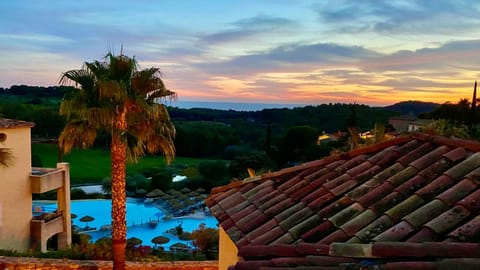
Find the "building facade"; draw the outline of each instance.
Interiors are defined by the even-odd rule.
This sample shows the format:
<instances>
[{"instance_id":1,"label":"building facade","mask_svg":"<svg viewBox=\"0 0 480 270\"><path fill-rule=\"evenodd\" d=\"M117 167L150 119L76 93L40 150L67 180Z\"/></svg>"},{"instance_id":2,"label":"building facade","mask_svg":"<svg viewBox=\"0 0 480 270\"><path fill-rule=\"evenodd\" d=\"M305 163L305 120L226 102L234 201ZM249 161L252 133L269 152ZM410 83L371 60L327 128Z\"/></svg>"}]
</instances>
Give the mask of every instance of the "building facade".
<instances>
[{"instance_id":1,"label":"building facade","mask_svg":"<svg viewBox=\"0 0 480 270\"><path fill-rule=\"evenodd\" d=\"M48 239L54 235L58 234L58 247L62 248L71 245L70 195L69 170L68 163L59 163L56 168L31 168L31 129L34 123L24 121L0 118L0 148L6 149L9 153L10 158L6 166L0 166L0 249L23 251L33 248L46 251ZM57 210L52 213L41 213L34 217L32 213L32 193L43 193L52 190L57 190Z\"/></svg>"}]
</instances>

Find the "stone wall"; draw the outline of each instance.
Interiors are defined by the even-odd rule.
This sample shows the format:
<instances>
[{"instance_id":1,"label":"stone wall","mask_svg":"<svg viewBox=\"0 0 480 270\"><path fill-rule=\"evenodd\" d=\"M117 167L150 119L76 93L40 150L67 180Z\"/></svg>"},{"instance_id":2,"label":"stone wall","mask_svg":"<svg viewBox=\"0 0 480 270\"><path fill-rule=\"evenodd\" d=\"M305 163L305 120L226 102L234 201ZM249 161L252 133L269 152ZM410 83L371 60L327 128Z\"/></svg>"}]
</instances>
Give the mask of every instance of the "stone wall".
<instances>
[{"instance_id":1,"label":"stone wall","mask_svg":"<svg viewBox=\"0 0 480 270\"><path fill-rule=\"evenodd\" d=\"M6 257L0 256L0 270L55 270L59 269L64 270L72 269L77 270L108 270L112 269L112 261L87 261L79 260L57 259L43 259L19 257ZM151 262L147 263L141 262L126 262L126 270L170 270L174 269L185 270L218 270L218 261L176 261L174 262Z\"/></svg>"}]
</instances>

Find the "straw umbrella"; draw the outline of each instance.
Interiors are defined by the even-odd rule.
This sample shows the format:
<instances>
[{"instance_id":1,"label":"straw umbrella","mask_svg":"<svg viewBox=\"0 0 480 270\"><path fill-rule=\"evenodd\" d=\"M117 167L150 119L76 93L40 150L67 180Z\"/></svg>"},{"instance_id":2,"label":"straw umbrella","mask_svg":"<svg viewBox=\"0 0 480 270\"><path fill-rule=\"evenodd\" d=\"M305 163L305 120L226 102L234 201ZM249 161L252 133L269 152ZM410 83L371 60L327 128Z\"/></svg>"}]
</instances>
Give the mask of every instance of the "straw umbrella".
<instances>
[{"instance_id":1,"label":"straw umbrella","mask_svg":"<svg viewBox=\"0 0 480 270\"><path fill-rule=\"evenodd\" d=\"M162 190L158 189L155 189L145 194L146 197L151 198L159 197L163 195L164 194L165 194Z\"/></svg>"},{"instance_id":2,"label":"straw umbrella","mask_svg":"<svg viewBox=\"0 0 480 270\"><path fill-rule=\"evenodd\" d=\"M204 193L206 190L202 188L201 189L200 187L195 190L195 191L199 193Z\"/></svg>"},{"instance_id":3,"label":"straw umbrella","mask_svg":"<svg viewBox=\"0 0 480 270\"><path fill-rule=\"evenodd\" d=\"M138 238L134 237L133 237L126 239L126 243L127 247L134 247L142 244L142 240Z\"/></svg>"},{"instance_id":4,"label":"straw umbrella","mask_svg":"<svg viewBox=\"0 0 480 270\"><path fill-rule=\"evenodd\" d=\"M158 245L162 245L167 243L171 240L167 237L163 236L158 236L154 238L150 241L155 244L155 248Z\"/></svg>"},{"instance_id":5,"label":"straw umbrella","mask_svg":"<svg viewBox=\"0 0 480 270\"><path fill-rule=\"evenodd\" d=\"M88 222L90 222L94 220L94 217L87 215L85 216L84 216L81 218L80 219L81 222L85 222L86 223L86 227L84 228L86 228L90 227L88 226Z\"/></svg>"}]
</instances>

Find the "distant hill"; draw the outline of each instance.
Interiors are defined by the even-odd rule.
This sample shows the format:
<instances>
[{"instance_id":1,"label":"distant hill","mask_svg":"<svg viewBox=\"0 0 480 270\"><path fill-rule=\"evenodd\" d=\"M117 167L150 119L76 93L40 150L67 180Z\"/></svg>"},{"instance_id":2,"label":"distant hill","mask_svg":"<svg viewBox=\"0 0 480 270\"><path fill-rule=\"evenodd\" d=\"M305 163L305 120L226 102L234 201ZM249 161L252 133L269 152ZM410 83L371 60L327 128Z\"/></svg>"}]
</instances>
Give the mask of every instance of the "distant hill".
<instances>
[{"instance_id":1,"label":"distant hill","mask_svg":"<svg viewBox=\"0 0 480 270\"><path fill-rule=\"evenodd\" d=\"M441 104L429 102L415 101L404 101L388 106L384 107L384 109L390 110L399 113L403 115L410 115L417 116L422 113L426 113L430 112L434 110L441 105Z\"/></svg>"}]
</instances>

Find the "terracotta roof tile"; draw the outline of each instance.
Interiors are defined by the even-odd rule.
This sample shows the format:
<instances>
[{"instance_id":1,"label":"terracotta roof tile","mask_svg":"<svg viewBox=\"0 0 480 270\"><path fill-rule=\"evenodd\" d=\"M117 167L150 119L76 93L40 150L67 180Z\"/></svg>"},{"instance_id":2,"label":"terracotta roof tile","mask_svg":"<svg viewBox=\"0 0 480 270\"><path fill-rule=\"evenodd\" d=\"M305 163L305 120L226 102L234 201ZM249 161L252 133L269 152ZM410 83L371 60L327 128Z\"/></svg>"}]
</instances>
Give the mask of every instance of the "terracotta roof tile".
<instances>
[{"instance_id":1,"label":"terracotta roof tile","mask_svg":"<svg viewBox=\"0 0 480 270\"><path fill-rule=\"evenodd\" d=\"M363 211L364 211L364 207L361 204L357 203L353 203L344 209L340 211L336 214L329 218L327 219L331 222L337 227L339 227L356 216Z\"/></svg>"},{"instance_id":2,"label":"terracotta roof tile","mask_svg":"<svg viewBox=\"0 0 480 270\"><path fill-rule=\"evenodd\" d=\"M461 200L456 204L462 206L464 207L470 211L474 213L476 213L480 212L480 189L477 190Z\"/></svg>"},{"instance_id":3,"label":"terracotta roof tile","mask_svg":"<svg viewBox=\"0 0 480 270\"><path fill-rule=\"evenodd\" d=\"M0 118L0 128L4 128L8 129L13 128L30 127L34 127L36 123L19 120L12 119Z\"/></svg>"},{"instance_id":4,"label":"terracotta roof tile","mask_svg":"<svg viewBox=\"0 0 480 270\"><path fill-rule=\"evenodd\" d=\"M232 207L223 210L230 216L231 216L235 214L252 205L249 201L243 200L245 201L243 201Z\"/></svg>"},{"instance_id":5,"label":"terracotta roof tile","mask_svg":"<svg viewBox=\"0 0 480 270\"><path fill-rule=\"evenodd\" d=\"M358 231L377 218L377 214L373 211L370 209L366 209L368 210L364 211L347 222L340 226L340 229L350 236L354 236Z\"/></svg>"},{"instance_id":6,"label":"terracotta roof tile","mask_svg":"<svg viewBox=\"0 0 480 270\"><path fill-rule=\"evenodd\" d=\"M378 201L379 199L383 198L389 194L394 190L394 186L390 182L386 181L380 185L371 190L371 191L360 197L357 200L360 204L366 207L367 207Z\"/></svg>"},{"instance_id":7,"label":"terracotta roof tile","mask_svg":"<svg viewBox=\"0 0 480 270\"><path fill-rule=\"evenodd\" d=\"M408 198L402 201L398 204L392 208L386 211L385 214L389 216L394 222L398 221L411 212L423 205L426 202L420 196L416 195L413 195Z\"/></svg>"},{"instance_id":8,"label":"terracotta roof tile","mask_svg":"<svg viewBox=\"0 0 480 270\"><path fill-rule=\"evenodd\" d=\"M272 228L272 229L265 233L251 240L251 242L257 245L265 245L270 243L285 233L280 227L276 226Z\"/></svg>"},{"instance_id":9,"label":"terracotta roof tile","mask_svg":"<svg viewBox=\"0 0 480 270\"><path fill-rule=\"evenodd\" d=\"M218 202L218 203L223 209L227 209L235 206L244 201L244 199L240 193L233 193L232 195Z\"/></svg>"},{"instance_id":10,"label":"terracotta roof tile","mask_svg":"<svg viewBox=\"0 0 480 270\"><path fill-rule=\"evenodd\" d=\"M358 175L371 168L374 164L367 160L354 167L347 170L346 173L347 174L353 177L357 176Z\"/></svg>"},{"instance_id":11,"label":"terracotta roof tile","mask_svg":"<svg viewBox=\"0 0 480 270\"><path fill-rule=\"evenodd\" d=\"M396 224L392 227L373 238L373 240L377 242L396 241L401 241L406 239L408 235L415 231L415 227L413 225L406 221L400 221L400 222Z\"/></svg>"},{"instance_id":12,"label":"terracotta roof tile","mask_svg":"<svg viewBox=\"0 0 480 270\"><path fill-rule=\"evenodd\" d=\"M294 242L295 240L293 236L288 232L285 233L270 243L274 245L279 244L289 244Z\"/></svg>"},{"instance_id":13,"label":"terracotta roof tile","mask_svg":"<svg viewBox=\"0 0 480 270\"><path fill-rule=\"evenodd\" d=\"M389 228L394 224L390 217L386 215L383 215L376 219L368 225L356 233L355 235L362 243L366 243L370 242L373 238L380 234Z\"/></svg>"},{"instance_id":14,"label":"terracotta roof tile","mask_svg":"<svg viewBox=\"0 0 480 270\"><path fill-rule=\"evenodd\" d=\"M259 226L246 235L247 241L248 239L251 243L253 241L264 234L270 231L274 228L278 226L278 222L274 219L270 219L270 220Z\"/></svg>"},{"instance_id":15,"label":"terracotta roof tile","mask_svg":"<svg viewBox=\"0 0 480 270\"><path fill-rule=\"evenodd\" d=\"M255 206L253 205L249 205L249 206L236 213L232 215L231 214L231 219L237 222L244 218L244 217L257 210Z\"/></svg>"},{"instance_id":16,"label":"terracotta roof tile","mask_svg":"<svg viewBox=\"0 0 480 270\"><path fill-rule=\"evenodd\" d=\"M239 256L246 257L262 257L276 255L284 256L289 257L294 257L300 254L299 253L294 246L290 245L254 245L250 246L246 246L239 249Z\"/></svg>"},{"instance_id":17,"label":"terracotta roof tile","mask_svg":"<svg viewBox=\"0 0 480 270\"><path fill-rule=\"evenodd\" d=\"M330 191L323 187L318 187L317 189L311 190L310 189L310 194L306 194L306 196L301 199L301 201L307 204L309 204L311 203L318 198L328 193Z\"/></svg>"},{"instance_id":18,"label":"terracotta roof tile","mask_svg":"<svg viewBox=\"0 0 480 270\"><path fill-rule=\"evenodd\" d=\"M445 174L440 176L430 183L419 190L418 190L414 193L426 200L430 200L434 198L437 194L446 190L454 184L456 182L452 178Z\"/></svg>"},{"instance_id":19,"label":"terracotta roof tile","mask_svg":"<svg viewBox=\"0 0 480 270\"><path fill-rule=\"evenodd\" d=\"M480 240L480 215L478 215L474 217L474 218L463 225L457 228L448 235L449 237L453 237L454 238L458 241L467 242L479 242Z\"/></svg>"},{"instance_id":20,"label":"terracotta roof tile","mask_svg":"<svg viewBox=\"0 0 480 270\"><path fill-rule=\"evenodd\" d=\"M440 146L427 154L411 162L410 165L414 167L419 171L424 169L431 164L439 159L444 154L448 152L449 152L450 148L446 146Z\"/></svg>"},{"instance_id":21,"label":"terracotta roof tile","mask_svg":"<svg viewBox=\"0 0 480 270\"><path fill-rule=\"evenodd\" d=\"M425 227L427 227L439 235L447 233L453 228L454 228L464 220L472 213L465 208L461 206L456 206L441 214L437 217L426 224L425 223Z\"/></svg>"},{"instance_id":22,"label":"terracotta roof tile","mask_svg":"<svg viewBox=\"0 0 480 270\"><path fill-rule=\"evenodd\" d=\"M406 221L412 225L417 229L421 228L424 224L433 219L448 209L448 205L440 200L434 200L430 202L417 209L403 218Z\"/></svg>"},{"instance_id":23,"label":"terracotta roof tile","mask_svg":"<svg viewBox=\"0 0 480 270\"><path fill-rule=\"evenodd\" d=\"M290 207L290 206L295 203L289 198L288 198L283 194L282 194L277 197L266 203L265 205L269 205L273 203L274 203L272 206L267 209L263 209L265 214L269 216L274 216L283 211L286 207Z\"/></svg>"},{"instance_id":24,"label":"terracotta roof tile","mask_svg":"<svg viewBox=\"0 0 480 270\"><path fill-rule=\"evenodd\" d=\"M355 262L358 262L358 260L350 258L338 257L325 256L321 256L309 255L311 256L306 256L305 262L307 265L316 266L337 266L341 264L347 264Z\"/></svg>"},{"instance_id":25,"label":"terracotta roof tile","mask_svg":"<svg viewBox=\"0 0 480 270\"><path fill-rule=\"evenodd\" d=\"M220 226L225 230L227 230L234 226L235 226L235 222L230 218L226 219L220 223Z\"/></svg>"},{"instance_id":26,"label":"terracotta roof tile","mask_svg":"<svg viewBox=\"0 0 480 270\"><path fill-rule=\"evenodd\" d=\"M264 181L247 191L242 194L244 197L248 199L252 197L258 193L262 191L262 189L271 187L273 185L273 181L269 180L265 180L267 181Z\"/></svg>"},{"instance_id":27,"label":"terracotta roof tile","mask_svg":"<svg viewBox=\"0 0 480 270\"><path fill-rule=\"evenodd\" d=\"M347 196L352 197L350 198L356 199L366 194L381 184L387 179L404 169L403 165L399 163L396 163L391 166L385 169L374 176L374 177L362 184L358 187L348 193Z\"/></svg>"},{"instance_id":28,"label":"terracotta roof tile","mask_svg":"<svg viewBox=\"0 0 480 270\"><path fill-rule=\"evenodd\" d=\"M467 256L480 257L477 246L480 237L480 142L452 139L422 134L416 134L389 141L258 176L241 181L235 181L223 187L213 189L211 195L205 202L239 248L250 252L238 254L246 261L237 263L232 269L319 269L326 268L337 269L342 263L358 265L364 263L381 265L381 269L400 267L424 267L436 269L443 265L451 265L447 248L440 246L450 242L457 245L447 245L448 249L457 248L454 256ZM469 266L472 261L462 259L457 262ZM352 257L373 258L367 262ZM461 253L468 248L477 250ZM258 245L262 245L261 253ZM465 245L458 245L462 241Z\"/></svg>"},{"instance_id":29,"label":"terracotta roof tile","mask_svg":"<svg viewBox=\"0 0 480 270\"><path fill-rule=\"evenodd\" d=\"M295 247L298 253L306 255L306 254L313 255L328 255L329 251L330 245L317 244L307 243L300 243L295 246Z\"/></svg>"},{"instance_id":30,"label":"terracotta roof tile","mask_svg":"<svg viewBox=\"0 0 480 270\"><path fill-rule=\"evenodd\" d=\"M434 231L427 227L424 227L407 240L407 242L421 242L436 241L440 240L440 235L434 232Z\"/></svg>"},{"instance_id":31,"label":"terracotta roof tile","mask_svg":"<svg viewBox=\"0 0 480 270\"><path fill-rule=\"evenodd\" d=\"M311 215L311 216L307 218L298 224L294 226L288 230L290 234L291 234L297 238L299 238L305 233L313 228L322 221L318 215Z\"/></svg>"},{"instance_id":32,"label":"terracotta roof tile","mask_svg":"<svg viewBox=\"0 0 480 270\"><path fill-rule=\"evenodd\" d=\"M236 224L240 229L245 234L251 231L252 231L252 229L257 227L262 224L268 220L268 217L264 214L259 211L260 210L255 210L238 221Z\"/></svg>"},{"instance_id":33,"label":"terracotta roof tile","mask_svg":"<svg viewBox=\"0 0 480 270\"><path fill-rule=\"evenodd\" d=\"M469 179L464 179L449 189L437 196L436 198L440 200L446 204L450 206L454 204L468 194L477 188L478 186L473 182Z\"/></svg>"},{"instance_id":34,"label":"terracotta roof tile","mask_svg":"<svg viewBox=\"0 0 480 270\"><path fill-rule=\"evenodd\" d=\"M473 170L480 166L480 152L472 155L463 161L446 171L445 174L451 177L452 179L457 180L462 178Z\"/></svg>"},{"instance_id":35,"label":"terracotta roof tile","mask_svg":"<svg viewBox=\"0 0 480 270\"><path fill-rule=\"evenodd\" d=\"M310 216L312 216L313 212L307 207L304 207L294 213L279 223L279 226L283 228L284 230L288 230L301 222Z\"/></svg>"},{"instance_id":36,"label":"terracotta roof tile","mask_svg":"<svg viewBox=\"0 0 480 270\"><path fill-rule=\"evenodd\" d=\"M305 205L301 202L299 202L285 209L283 209L283 211L279 213L274 217L279 223L285 220L297 212L305 208Z\"/></svg>"},{"instance_id":37,"label":"terracotta roof tile","mask_svg":"<svg viewBox=\"0 0 480 270\"><path fill-rule=\"evenodd\" d=\"M411 149L413 150L409 152L400 157L397 161L398 162L405 166L417 159L421 157L425 154L432 150L435 147L430 143L425 143L423 144L417 148Z\"/></svg>"},{"instance_id":38,"label":"terracotta roof tile","mask_svg":"<svg viewBox=\"0 0 480 270\"><path fill-rule=\"evenodd\" d=\"M323 222L310 230L301 236L302 239L306 242L313 243L318 241L323 237L334 231L336 228L331 222L327 220L327 221Z\"/></svg>"},{"instance_id":39,"label":"terracotta roof tile","mask_svg":"<svg viewBox=\"0 0 480 270\"><path fill-rule=\"evenodd\" d=\"M344 242L348 240L350 238L344 231L340 230L337 230L332 233L322 238L318 243L321 244L329 244L335 242Z\"/></svg>"}]
</instances>

